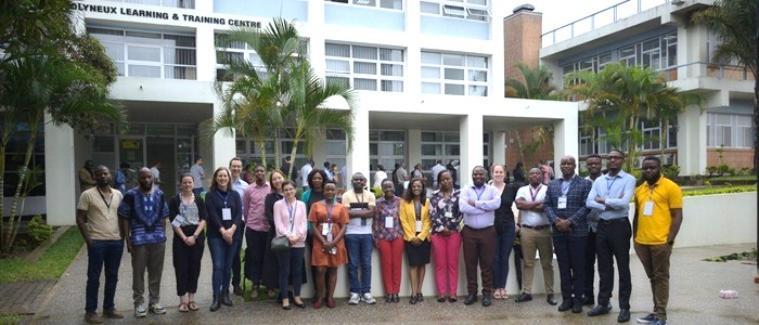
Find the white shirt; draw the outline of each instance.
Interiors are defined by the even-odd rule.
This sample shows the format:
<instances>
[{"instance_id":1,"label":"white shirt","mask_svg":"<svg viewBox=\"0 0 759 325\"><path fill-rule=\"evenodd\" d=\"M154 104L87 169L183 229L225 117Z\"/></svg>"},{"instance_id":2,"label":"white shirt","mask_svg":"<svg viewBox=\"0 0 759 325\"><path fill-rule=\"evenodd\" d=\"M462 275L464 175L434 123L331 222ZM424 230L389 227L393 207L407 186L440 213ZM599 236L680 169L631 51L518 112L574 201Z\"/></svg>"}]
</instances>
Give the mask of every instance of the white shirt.
<instances>
[{"instance_id":1,"label":"white shirt","mask_svg":"<svg viewBox=\"0 0 759 325\"><path fill-rule=\"evenodd\" d=\"M308 181L308 175L309 175L313 168L309 163L307 163L300 169L300 173L301 183L303 187L307 187L309 186Z\"/></svg>"},{"instance_id":2,"label":"white shirt","mask_svg":"<svg viewBox=\"0 0 759 325\"><path fill-rule=\"evenodd\" d=\"M203 183L204 176L205 176L203 167L197 164L195 164L191 167L190 172L193 178L194 184L194 188L203 188L204 184Z\"/></svg>"},{"instance_id":3,"label":"white shirt","mask_svg":"<svg viewBox=\"0 0 759 325\"><path fill-rule=\"evenodd\" d=\"M547 186L542 184L539 185L539 189L535 193L529 184L519 188L515 199L523 198L528 202L543 202L547 191ZM544 212L538 212L526 210L521 210L520 213L522 213L521 223L530 226L540 226L549 224L547 216ZM534 194L535 196L534 201L532 195Z\"/></svg>"},{"instance_id":4,"label":"white shirt","mask_svg":"<svg viewBox=\"0 0 759 325\"><path fill-rule=\"evenodd\" d=\"M239 178L232 180L231 185L232 183L232 189L239 195L241 200L244 196L245 191L246 191L249 186L249 184L241 179L242 178Z\"/></svg>"},{"instance_id":5,"label":"white shirt","mask_svg":"<svg viewBox=\"0 0 759 325\"><path fill-rule=\"evenodd\" d=\"M160 172L157 167L153 166L150 170L154 177L154 183L160 183Z\"/></svg>"},{"instance_id":6,"label":"white shirt","mask_svg":"<svg viewBox=\"0 0 759 325\"><path fill-rule=\"evenodd\" d=\"M374 179L374 187L381 187L382 182L388 177L387 173L384 171L379 170L375 172Z\"/></svg>"}]
</instances>

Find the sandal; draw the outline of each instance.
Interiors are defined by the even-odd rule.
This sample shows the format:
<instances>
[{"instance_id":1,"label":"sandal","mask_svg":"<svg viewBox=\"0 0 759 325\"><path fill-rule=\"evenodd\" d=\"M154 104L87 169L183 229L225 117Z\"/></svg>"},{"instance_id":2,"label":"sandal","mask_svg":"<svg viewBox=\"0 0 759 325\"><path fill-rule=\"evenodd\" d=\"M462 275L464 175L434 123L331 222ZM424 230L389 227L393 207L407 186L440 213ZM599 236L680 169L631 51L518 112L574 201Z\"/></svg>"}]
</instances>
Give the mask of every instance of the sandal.
<instances>
[{"instance_id":1,"label":"sandal","mask_svg":"<svg viewBox=\"0 0 759 325\"><path fill-rule=\"evenodd\" d=\"M503 300L507 300L511 298L509 296L505 289L502 290L504 290L502 294L502 298Z\"/></svg>"},{"instance_id":2,"label":"sandal","mask_svg":"<svg viewBox=\"0 0 759 325\"><path fill-rule=\"evenodd\" d=\"M189 311L188 306L188 305L184 303L180 303L178 308L179 312L183 312L184 313Z\"/></svg>"},{"instance_id":3,"label":"sandal","mask_svg":"<svg viewBox=\"0 0 759 325\"><path fill-rule=\"evenodd\" d=\"M496 289L494 293L493 294L493 298L497 300L503 299L502 298L500 289Z\"/></svg>"},{"instance_id":4,"label":"sandal","mask_svg":"<svg viewBox=\"0 0 759 325\"><path fill-rule=\"evenodd\" d=\"M188 303L188 307L190 311L195 311L199 310L199 308L196 304L195 301L191 301Z\"/></svg>"}]
</instances>

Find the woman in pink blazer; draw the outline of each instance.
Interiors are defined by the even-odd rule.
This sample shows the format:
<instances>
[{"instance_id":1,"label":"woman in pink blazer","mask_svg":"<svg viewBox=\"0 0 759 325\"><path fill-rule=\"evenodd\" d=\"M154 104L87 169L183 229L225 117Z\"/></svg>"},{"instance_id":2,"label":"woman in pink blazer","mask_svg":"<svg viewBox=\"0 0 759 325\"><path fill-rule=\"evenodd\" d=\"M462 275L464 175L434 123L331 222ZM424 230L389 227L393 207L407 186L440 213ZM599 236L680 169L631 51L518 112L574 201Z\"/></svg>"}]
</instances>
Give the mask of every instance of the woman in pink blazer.
<instances>
[{"instance_id":1,"label":"woman in pink blazer","mask_svg":"<svg viewBox=\"0 0 759 325\"><path fill-rule=\"evenodd\" d=\"M273 209L273 217L275 225L277 237L282 236L286 236L290 244L290 248L288 249L276 252L279 266L279 278L280 296L282 303L282 308L286 310L290 310L290 303L288 297L288 287L289 279L293 278L293 303L296 307L304 308L305 306L300 296L301 283L304 261L305 243L307 232L307 218L306 207L304 203L296 199L296 185L292 181L288 181L283 184L283 190L284 198L275 203Z\"/></svg>"}]
</instances>

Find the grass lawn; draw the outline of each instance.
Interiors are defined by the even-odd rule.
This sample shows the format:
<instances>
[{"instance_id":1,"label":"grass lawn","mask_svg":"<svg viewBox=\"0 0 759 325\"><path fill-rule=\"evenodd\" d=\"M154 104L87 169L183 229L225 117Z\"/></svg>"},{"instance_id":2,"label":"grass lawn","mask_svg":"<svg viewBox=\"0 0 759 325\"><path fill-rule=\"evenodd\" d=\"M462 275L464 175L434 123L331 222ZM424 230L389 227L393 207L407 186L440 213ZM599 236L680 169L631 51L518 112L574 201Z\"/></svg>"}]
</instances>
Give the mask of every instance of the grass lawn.
<instances>
[{"instance_id":1,"label":"grass lawn","mask_svg":"<svg viewBox=\"0 0 759 325\"><path fill-rule=\"evenodd\" d=\"M709 177L705 178L711 181L723 181L727 182L734 181L749 181L756 180L756 176L754 175L746 175L742 176L717 176L709 178Z\"/></svg>"},{"instance_id":2,"label":"grass lawn","mask_svg":"<svg viewBox=\"0 0 759 325\"><path fill-rule=\"evenodd\" d=\"M683 189L684 196L694 196L703 195L722 194L733 193L750 192L758 190L756 185L743 185L739 186L731 185L726 185L724 186L708 186L690 187Z\"/></svg>"},{"instance_id":3,"label":"grass lawn","mask_svg":"<svg viewBox=\"0 0 759 325\"><path fill-rule=\"evenodd\" d=\"M84 242L77 228L72 226L65 234L42 255L37 262L30 263L20 258L15 257L0 259L0 283L8 283L25 281L46 280L57 279L67 268L76 256Z\"/></svg>"}]
</instances>

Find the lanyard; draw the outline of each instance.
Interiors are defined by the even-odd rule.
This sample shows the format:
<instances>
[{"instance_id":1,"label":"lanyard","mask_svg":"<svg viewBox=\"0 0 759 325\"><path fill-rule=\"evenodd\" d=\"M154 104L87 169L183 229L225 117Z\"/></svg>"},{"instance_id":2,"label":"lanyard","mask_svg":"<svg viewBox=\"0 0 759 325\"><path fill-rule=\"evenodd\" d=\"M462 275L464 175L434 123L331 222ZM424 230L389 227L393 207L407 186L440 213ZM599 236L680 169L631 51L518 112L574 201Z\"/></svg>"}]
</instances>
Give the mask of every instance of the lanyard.
<instances>
[{"instance_id":1,"label":"lanyard","mask_svg":"<svg viewBox=\"0 0 759 325\"><path fill-rule=\"evenodd\" d=\"M610 193L609 192L617 178L615 177L610 184L608 181L608 179L606 180L607 182L607 190L606 195L608 196Z\"/></svg>"},{"instance_id":2,"label":"lanyard","mask_svg":"<svg viewBox=\"0 0 759 325\"><path fill-rule=\"evenodd\" d=\"M566 181L562 180L561 186L561 190L562 196L566 196L570 188L571 184L571 179L570 181Z\"/></svg>"},{"instance_id":3,"label":"lanyard","mask_svg":"<svg viewBox=\"0 0 759 325\"><path fill-rule=\"evenodd\" d=\"M294 214L296 210L297 212L297 201L292 205L291 205L285 200L288 209L289 215L289 220L291 227L290 233L291 231L292 233L294 226Z\"/></svg>"},{"instance_id":4,"label":"lanyard","mask_svg":"<svg viewBox=\"0 0 759 325\"><path fill-rule=\"evenodd\" d=\"M357 194L355 195L356 199L358 202L359 203L363 203L364 199L364 194L362 191L361 196L359 200L359 196Z\"/></svg>"},{"instance_id":5,"label":"lanyard","mask_svg":"<svg viewBox=\"0 0 759 325\"><path fill-rule=\"evenodd\" d=\"M542 184L539 184L536 191L534 193L531 185L530 188L530 193L532 201L532 202L536 202L536 198L540 191L542 187Z\"/></svg>"},{"instance_id":6,"label":"lanyard","mask_svg":"<svg viewBox=\"0 0 759 325\"><path fill-rule=\"evenodd\" d=\"M113 200L113 195L112 193L110 199L107 203L105 197L102 192L98 189L98 193L99 193L101 198L109 211Z\"/></svg>"},{"instance_id":7,"label":"lanyard","mask_svg":"<svg viewBox=\"0 0 759 325\"><path fill-rule=\"evenodd\" d=\"M478 202L479 201L482 195L486 192L487 189L484 185L482 191L478 191L476 187L475 186L474 190L476 194Z\"/></svg>"},{"instance_id":8,"label":"lanyard","mask_svg":"<svg viewBox=\"0 0 759 325\"><path fill-rule=\"evenodd\" d=\"M324 202L326 203L325 204L327 212L327 223L331 225L332 221L333 204Z\"/></svg>"},{"instance_id":9,"label":"lanyard","mask_svg":"<svg viewBox=\"0 0 759 325\"><path fill-rule=\"evenodd\" d=\"M225 192L228 194L225 196L224 197L221 193L221 191L217 190L216 193L219 198L223 200L224 204L224 208L226 208L228 207L228 203L229 193L231 192Z\"/></svg>"}]
</instances>

